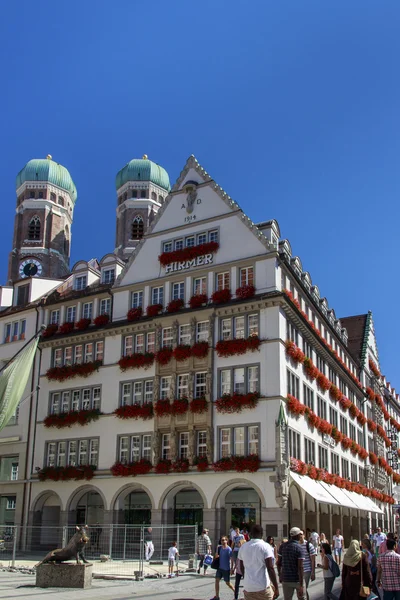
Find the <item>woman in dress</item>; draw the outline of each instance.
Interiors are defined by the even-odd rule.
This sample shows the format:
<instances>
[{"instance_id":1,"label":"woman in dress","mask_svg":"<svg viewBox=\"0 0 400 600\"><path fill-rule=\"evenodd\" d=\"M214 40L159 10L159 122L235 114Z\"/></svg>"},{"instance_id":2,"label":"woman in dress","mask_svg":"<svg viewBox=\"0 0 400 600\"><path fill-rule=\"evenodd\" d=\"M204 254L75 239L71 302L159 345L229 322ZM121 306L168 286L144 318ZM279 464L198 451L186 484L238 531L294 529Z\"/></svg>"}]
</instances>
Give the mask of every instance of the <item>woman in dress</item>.
<instances>
[{"instance_id":1,"label":"woman in dress","mask_svg":"<svg viewBox=\"0 0 400 600\"><path fill-rule=\"evenodd\" d=\"M327 542L323 542L320 546L321 558L321 566L323 570L324 584L324 594L325 600L329 600L329 595L332 590L335 578L333 573L331 569L331 561L333 561L331 546Z\"/></svg>"},{"instance_id":2,"label":"woman in dress","mask_svg":"<svg viewBox=\"0 0 400 600\"><path fill-rule=\"evenodd\" d=\"M278 555L277 547L275 543L274 538L273 536L267 536L267 538L266 540L268 544L270 544L273 550L274 555L274 559L273 564L275 565L277 561Z\"/></svg>"},{"instance_id":3,"label":"woman in dress","mask_svg":"<svg viewBox=\"0 0 400 600\"><path fill-rule=\"evenodd\" d=\"M367 555L361 551L359 540L352 540L346 553L343 560L342 581L342 588L340 596L340 600L364 600L359 596L362 581L363 586L372 588L372 576Z\"/></svg>"}]
</instances>

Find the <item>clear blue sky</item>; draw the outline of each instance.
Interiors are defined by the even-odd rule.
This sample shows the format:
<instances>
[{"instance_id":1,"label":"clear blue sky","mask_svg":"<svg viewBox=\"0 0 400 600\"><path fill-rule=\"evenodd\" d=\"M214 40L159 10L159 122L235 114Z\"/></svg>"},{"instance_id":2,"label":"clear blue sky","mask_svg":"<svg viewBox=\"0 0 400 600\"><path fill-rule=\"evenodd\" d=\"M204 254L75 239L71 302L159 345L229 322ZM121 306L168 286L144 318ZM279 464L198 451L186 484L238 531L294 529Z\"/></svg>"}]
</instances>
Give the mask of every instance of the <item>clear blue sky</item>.
<instances>
[{"instance_id":1,"label":"clear blue sky","mask_svg":"<svg viewBox=\"0 0 400 600\"><path fill-rule=\"evenodd\" d=\"M127 161L144 153L166 168L173 182L191 153L254 221L275 218L315 283L339 317L373 311L383 372L400 391L398 348L400 325L398 316L399 278L398 230L400 194L400 91L399 68L400 46L400 5L398 1L338 0L331 2L316 1L155 0L151 2L88 0L18 0L3 3L0 26L1 84L0 106L2 209L0 280L6 282L8 253L11 249L15 201L15 176L29 159L51 155L70 170L78 190L72 240L72 263L81 258L101 257L115 247L115 174Z\"/></svg>"}]
</instances>

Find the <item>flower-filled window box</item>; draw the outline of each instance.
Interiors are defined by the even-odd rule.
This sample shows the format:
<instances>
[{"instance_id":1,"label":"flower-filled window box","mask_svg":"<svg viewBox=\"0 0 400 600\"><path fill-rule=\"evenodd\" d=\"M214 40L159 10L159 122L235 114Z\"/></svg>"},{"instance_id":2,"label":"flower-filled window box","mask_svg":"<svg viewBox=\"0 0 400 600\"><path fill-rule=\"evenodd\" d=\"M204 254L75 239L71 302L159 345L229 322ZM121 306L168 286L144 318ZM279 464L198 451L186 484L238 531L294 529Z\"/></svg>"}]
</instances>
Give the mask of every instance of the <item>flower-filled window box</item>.
<instances>
[{"instance_id":1,"label":"flower-filled window box","mask_svg":"<svg viewBox=\"0 0 400 600\"><path fill-rule=\"evenodd\" d=\"M160 417L164 416L169 415L172 413L172 406L169 400L158 400L155 405L154 407L154 411L157 416Z\"/></svg>"},{"instance_id":2,"label":"flower-filled window box","mask_svg":"<svg viewBox=\"0 0 400 600\"><path fill-rule=\"evenodd\" d=\"M100 366L102 365L102 361L91 361L93 362L81 363L76 363L72 365L60 367L53 367L47 370L46 376L48 380L53 380L61 382L70 379L77 377L83 377L85 378L92 374L94 371L98 371Z\"/></svg>"},{"instance_id":3,"label":"flower-filled window box","mask_svg":"<svg viewBox=\"0 0 400 600\"><path fill-rule=\"evenodd\" d=\"M175 399L172 404L172 408L171 413L175 415L181 414L185 414L188 410L189 406L189 403L187 398L182 398L178 399Z\"/></svg>"},{"instance_id":4,"label":"flower-filled window box","mask_svg":"<svg viewBox=\"0 0 400 600\"><path fill-rule=\"evenodd\" d=\"M230 301L232 296L230 289L226 288L227 289L218 290L213 293L211 298L213 303L216 304L222 304L226 303Z\"/></svg>"},{"instance_id":5,"label":"flower-filled window box","mask_svg":"<svg viewBox=\"0 0 400 600\"><path fill-rule=\"evenodd\" d=\"M56 324L48 324L46 328L41 335L42 335L43 338L47 338L51 337L56 334L58 329L58 325ZM7 340L6 338L6 342L10 340L9 339Z\"/></svg>"},{"instance_id":6,"label":"flower-filled window box","mask_svg":"<svg viewBox=\"0 0 400 600\"><path fill-rule=\"evenodd\" d=\"M177 459L173 464L171 469L175 472L180 473L184 473L188 472L189 468L189 463L188 459Z\"/></svg>"},{"instance_id":7,"label":"flower-filled window box","mask_svg":"<svg viewBox=\"0 0 400 600\"><path fill-rule=\"evenodd\" d=\"M143 353L135 353L131 355L125 356L120 359L118 363L121 370L124 371L128 369L141 368L147 369L153 364L155 357L154 353L148 352Z\"/></svg>"},{"instance_id":8,"label":"flower-filled window box","mask_svg":"<svg viewBox=\"0 0 400 600\"><path fill-rule=\"evenodd\" d=\"M208 300L208 298L206 294L195 294L197 295L193 295L190 299L189 304L192 309L199 308L207 304Z\"/></svg>"},{"instance_id":9,"label":"flower-filled window box","mask_svg":"<svg viewBox=\"0 0 400 600\"><path fill-rule=\"evenodd\" d=\"M141 459L135 462L127 463L116 462L111 468L111 472L114 477L124 477L142 475L148 474L152 469L152 464L149 460L145 459Z\"/></svg>"},{"instance_id":10,"label":"flower-filled window box","mask_svg":"<svg viewBox=\"0 0 400 600\"><path fill-rule=\"evenodd\" d=\"M100 314L102 315L98 315L94 320L94 325L97 327L104 326L108 324L110 320L110 316L107 314Z\"/></svg>"},{"instance_id":11,"label":"flower-filled window box","mask_svg":"<svg viewBox=\"0 0 400 600\"><path fill-rule=\"evenodd\" d=\"M194 464L199 472L205 472L209 467L208 461L207 457L203 456L201 457L195 457L194 462Z\"/></svg>"},{"instance_id":12,"label":"flower-filled window box","mask_svg":"<svg viewBox=\"0 0 400 600\"><path fill-rule=\"evenodd\" d=\"M252 409L256 407L258 403L259 398L259 394L254 392L255 393L239 394L231 394L233 395L225 394L221 398L217 399L215 403L217 412L222 413L239 413L246 409Z\"/></svg>"},{"instance_id":13,"label":"flower-filled window box","mask_svg":"<svg viewBox=\"0 0 400 600\"><path fill-rule=\"evenodd\" d=\"M191 348L191 355L196 358L203 358L207 356L209 351L209 347L208 342L204 341L202 342L198 342L194 344Z\"/></svg>"},{"instance_id":14,"label":"flower-filled window box","mask_svg":"<svg viewBox=\"0 0 400 600\"><path fill-rule=\"evenodd\" d=\"M315 380L318 376L319 372L317 368L313 363L313 362L310 358L306 357L305 358L303 364L305 373L311 380Z\"/></svg>"},{"instance_id":15,"label":"flower-filled window box","mask_svg":"<svg viewBox=\"0 0 400 600\"><path fill-rule=\"evenodd\" d=\"M245 457L241 456L233 456L225 457L212 464L213 468L215 472L236 470L238 472L255 472L259 470L260 464L260 460L258 455L249 455Z\"/></svg>"},{"instance_id":16,"label":"flower-filled window box","mask_svg":"<svg viewBox=\"0 0 400 600\"><path fill-rule=\"evenodd\" d=\"M89 410L70 411L62 413L48 415L44 420L45 427L49 428L54 427L61 428L70 427L75 424L83 426L93 421L97 421L102 413L99 409L87 409Z\"/></svg>"},{"instance_id":17,"label":"flower-filled window box","mask_svg":"<svg viewBox=\"0 0 400 600\"><path fill-rule=\"evenodd\" d=\"M375 362L371 359L369 359L369 367L372 372L376 377L380 378L381 376L381 374Z\"/></svg>"},{"instance_id":18,"label":"flower-filled window box","mask_svg":"<svg viewBox=\"0 0 400 600\"><path fill-rule=\"evenodd\" d=\"M184 307L184 300L180 298L176 298L178 299L171 300L167 306L167 312L169 313L173 313L177 312Z\"/></svg>"},{"instance_id":19,"label":"flower-filled window box","mask_svg":"<svg viewBox=\"0 0 400 600\"><path fill-rule=\"evenodd\" d=\"M329 390L331 386L331 382L329 380L323 373L319 372L316 378L317 384L321 390L325 391Z\"/></svg>"},{"instance_id":20,"label":"flower-filled window box","mask_svg":"<svg viewBox=\"0 0 400 600\"><path fill-rule=\"evenodd\" d=\"M332 384L330 388L329 393L330 397L335 401L340 401L341 397L342 397L342 393L338 387L336 385Z\"/></svg>"},{"instance_id":21,"label":"flower-filled window box","mask_svg":"<svg viewBox=\"0 0 400 600\"><path fill-rule=\"evenodd\" d=\"M219 357L230 357L236 355L240 355L244 354L249 350L253 352L259 349L260 344L260 340L258 336L251 336L248 338L236 338L229 340L222 340L216 343L216 351Z\"/></svg>"},{"instance_id":22,"label":"flower-filled window box","mask_svg":"<svg viewBox=\"0 0 400 600\"><path fill-rule=\"evenodd\" d=\"M40 481L44 481L49 480L53 481L86 480L92 480L96 466L92 465L83 465L81 466L50 467L45 467L39 471L38 476Z\"/></svg>"},{"instance_id":23,"label":"flower-filled window box","mask_svg":"<svg viewBox=\"0 0 400 600\"><path fill-rule=\"evenodd\" d=\"M352 418L357 417L359 413L359 409L353 404L355 403L351 403L349 407L349 412Z\"/></svg>"},{"instance_id":24,"label":"flower-filled window box","mask_svg":"<svg viewBox=\"0 0 400 600\"><path fill-rule=\"evenodd\" d=\"M360 411L359 412L357 416L357 419L358 423L362 426L364 426L367 421L367 419L364 414Z\"/></svg>"},{"instance_id":25,"label":"flower-filled window box","mask_svg":"<svg viewBox=\"0 0 400 600\"><path fill-rule=\"evenodd\" d=\"M74 323L72 322L66 322L61 325L60 324L59 330L60 334L66 334L71 333L74 329Z\"/></svg>"},{"instance_id":26,"label":"flower-filled window box","mask_svg":"<svg viewBox=\"0 0 400 600\"><path fill-rule=\"evenodd\" d=\"M218 242L207 242L209 243L200 244L196 246L182 248L182 249L169 252L164 252L158 257L160 264L164 267L174 262L178 262L189 261L203 255L215 252L220 248Z\"/></svg>"},{"instance_id":27,"label":"flower-filled window box","mask_svg":"<svg viewBox=\"0 0 400 600\"><path fill-rule=\"evenodd\" d=\"M161 459L157 464L155 467L155 472L159 474L167 474L171 472L172 468L172 464L171 460L165 459Z\"/></svg>"},{"instance_id":28,"label":"flower-filled window box","mask_svg":"<svg viewBox=\"0 0 400 600\"><path fill-rule=\"evenodd\" d=\"M208 403L205 397L199 397L201 398L196 398L191 401L189 405L189 409L191 413L198 414L202 414L207 412L208 410Z\"/></svg>"},{"instance_id":29,"label":"flower-filled window box","mask_svg":"<svg viewBox=\"0 0 400 600\"><path fill-rule=\"evenodd\" d=\"M143 404L135 403L131 405L125 405L118 408L113 413L119 418L124 420L129 419L138 419L147 420L152 419L154 414L153 405L150 401Z\"/></svg>"},{"instance_id":30,"label":"flower-filled window box","mask_svg":"<svg viewBox=\"0 0 400 600\"><path fill-rule=\"evenodd\" d=\"M169 346L164 346L157 352L155 358L157 362L161 365L165 365L169 363L173 356L173 351L171 347Z\"/></svg>"},{"instance_id":31,"label":"flower-filled window box","mask_svg":"<svg viewBox=\"0 0 400 600\"><path fill-rule=\"evenodd\" d=\"M127 316L128 321L136 321L140 319L142 315L143 311L142 307L135 307L137 308L133 308L128 311Z\"/></svg>"},{"instance_id":32,"label":"flower-filled window box","mask_svg":"<svg viewBox=\"0 0 400 600\"><path fill-rule=\"evenodd\" d=\"M20 341L21 340L25 340L25 333L21 333L19 336Z\"/></svg>"},{"instance_id":33,"label":"flower-filled window box","mask_svg":"<svg viewBox=\"0 0 400 600\"><path fill-rule=\"evenodd\" d=\"M176 361L180 362L184 361L189 358L190 358L191 354L191 349L190 345L178 345L173 351L173 355L176 360Z\"/></svg>"},{"instance_id":34,"label":"flower-filled window box","mask_svg":"<svg viewBox=\"0 0 400 600\"><path fill-rule=\"evenodd\" d=\"M372 419L368 419L367 422L368 429L372 432L375 432L377 429L377 425Z\"/></svg>"},{"instance_id":35,"label":"flower-filled window box","mask_svg":"<svg viewBox=\"0 0 400 600\"><path fill-rule=\"evenodd\" d=\"M246 299L254 297L255 293L255 287L252 285L245 285L236 289L236 297L239 299Z\"/></svg>"},{"instance_id":36,"label":"flower-filled window box","mask_svg":"<svg viewBox=\"0 0 400 600\"><path fill-rule=\"evenodd\" d=\"M150 317L154 317L158 315L159 315L163 308L162 304L155 304L147 306L146 311L147 316Z\"/></svg>"},{"instance_id":37,"label":"flower-filled window box","mask_svg":"<svg viewBox=\"0 0 400 600\"><path fill-rule=\"evenodd\" d=\"M89 326L91 322L91 319L85 318L81 318L75 325L77 330L82 331L88 329Z\"/></svg>"},{"instance_id":38,"label":"flower-filled window box","mask_svg":"<svg viewBox=\"0 0 400 600\"><path fill-rule=\"evenodd\" d=\"M305 356L303 352L296 345L293 341L289 340L288 339L285 343L287 357L288 355L296 364L303 363L305 358Z\"/></svg>"}]
</instances>

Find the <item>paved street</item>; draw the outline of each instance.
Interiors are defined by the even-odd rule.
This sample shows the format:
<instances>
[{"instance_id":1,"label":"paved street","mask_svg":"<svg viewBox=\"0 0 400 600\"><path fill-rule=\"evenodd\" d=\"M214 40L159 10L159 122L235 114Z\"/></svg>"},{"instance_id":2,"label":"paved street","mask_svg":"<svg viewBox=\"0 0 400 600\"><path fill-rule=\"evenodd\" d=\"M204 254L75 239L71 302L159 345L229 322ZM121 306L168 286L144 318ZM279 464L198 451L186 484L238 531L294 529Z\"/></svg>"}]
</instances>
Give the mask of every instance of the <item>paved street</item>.
<instances>
[{"instance_id":1,"label":"paved street","mask_svg":"<svg viewBox=\"0 0 400 600\"><path fill-rule=\"evenodd\" d=\"M94 579L92 588L88 590L60 589L43 589L35 587L35 577L16 573L0 572L0 598L5 599L28 600L50 599L59 600L73 600L77 598L87 600L129 600L133 598L159 598L165 600L208 600L214 596L214 575L204 576L182 576L177 579L170 580L166 579L148 580L142 582L122 581L109 581ZM311 583L309 590L310 600L321 600L323 593L323 582L322 573L318 568L316 581ZM232 592L222 584L220 593L221 600L232 600ZM336 579L334 591L338 594L337 590L340 586L340 579Z\"/></svg>"}]
</instances>

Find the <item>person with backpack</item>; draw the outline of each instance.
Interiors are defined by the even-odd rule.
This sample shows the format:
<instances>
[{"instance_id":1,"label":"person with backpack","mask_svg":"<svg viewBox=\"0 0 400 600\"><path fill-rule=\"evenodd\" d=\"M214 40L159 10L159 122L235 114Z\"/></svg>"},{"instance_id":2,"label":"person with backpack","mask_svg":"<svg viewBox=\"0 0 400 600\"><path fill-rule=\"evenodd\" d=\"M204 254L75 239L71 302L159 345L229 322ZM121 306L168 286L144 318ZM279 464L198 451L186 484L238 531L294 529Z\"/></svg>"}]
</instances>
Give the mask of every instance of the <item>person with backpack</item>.
<instances>
[{"instance_id":1,"label":"person with backpack","mask_svg":"<svg viewBox=\"0 0 400 600\"><path fill-rule=\"evenodd\" d=\"M334 584L335 578L340 575L340 570L338 565L333 558L330 544L323 542L321 545L320 549L322 561L321 565L323 570L324 586L324 596L325 600L329 600L332 589Z\"/></svg>"},{"instance_id":2,"label":"person with backpack","mask_svg":"<svg viewBox=\"0 0 400 600\"><path fill-rule=\"evenodd\" d=\"M312 542L306 540L303 532L301 532L299 542L301 548L304 561L303 564L304 579L306 591L307 600L309 599L308 591L308 587L310 582L315 580L315 564L317 551Z\"/></svg>"}]
</instances>

